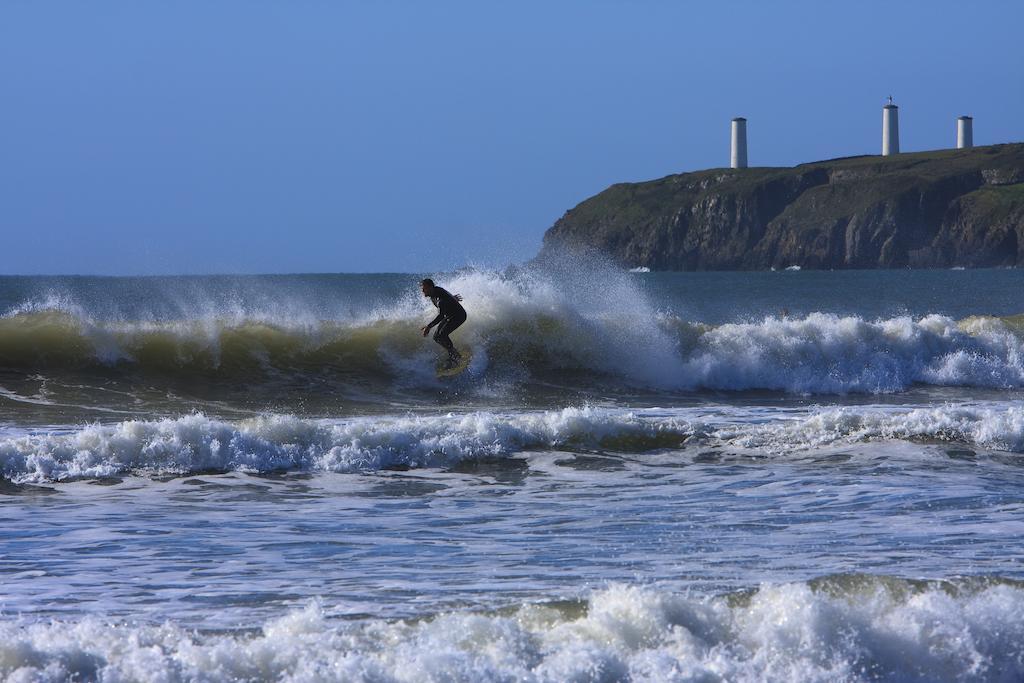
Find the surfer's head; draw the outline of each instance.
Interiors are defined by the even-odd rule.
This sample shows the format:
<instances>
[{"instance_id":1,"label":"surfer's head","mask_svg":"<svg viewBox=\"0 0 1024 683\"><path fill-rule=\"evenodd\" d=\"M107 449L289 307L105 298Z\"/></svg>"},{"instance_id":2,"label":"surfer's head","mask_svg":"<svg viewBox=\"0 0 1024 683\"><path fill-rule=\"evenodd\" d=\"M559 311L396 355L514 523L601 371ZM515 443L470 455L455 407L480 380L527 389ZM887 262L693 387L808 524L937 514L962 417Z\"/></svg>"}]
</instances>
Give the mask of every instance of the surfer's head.
<instances>
[{"instance_id":1,"label":"surfer's head","mask_svg":"<svg viewBox=\"0 0 1024 683\"><path fill-rule=\"evenodd\" d=\"M435 286L433 279L427 278L422 280L421 281L421 288L424 296L432 296Z\"/></svg>"}]
</instances>

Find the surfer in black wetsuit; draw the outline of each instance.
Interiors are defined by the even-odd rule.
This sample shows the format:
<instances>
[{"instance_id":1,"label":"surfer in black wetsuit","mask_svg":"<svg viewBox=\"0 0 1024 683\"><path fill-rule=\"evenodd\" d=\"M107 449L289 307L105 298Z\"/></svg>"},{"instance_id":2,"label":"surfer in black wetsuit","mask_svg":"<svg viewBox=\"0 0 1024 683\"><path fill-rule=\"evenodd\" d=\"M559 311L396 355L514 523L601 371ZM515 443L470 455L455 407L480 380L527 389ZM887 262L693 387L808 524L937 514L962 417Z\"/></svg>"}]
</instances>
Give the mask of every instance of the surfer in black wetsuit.
<instances>
[{"instance_id":1,"label":"surfer in black wetsuit","mask_svg":"<svg viewBox=\"0 0 1024 683\"><path fill-rule=\"evenodd\" d=\"M461 359L461 355L455 348L449 337L451 333L465 322L467 317L466 311L460 303L462 299L461 295L453 295L446 290L435 285L432 279L421 280L421 288L424 296L430 298L439 311L438 315L426 326L420 330L425 338L433 326L438 326L432 338L448 351L450 363L454 365Z\"/></svg>"}]
</instances>

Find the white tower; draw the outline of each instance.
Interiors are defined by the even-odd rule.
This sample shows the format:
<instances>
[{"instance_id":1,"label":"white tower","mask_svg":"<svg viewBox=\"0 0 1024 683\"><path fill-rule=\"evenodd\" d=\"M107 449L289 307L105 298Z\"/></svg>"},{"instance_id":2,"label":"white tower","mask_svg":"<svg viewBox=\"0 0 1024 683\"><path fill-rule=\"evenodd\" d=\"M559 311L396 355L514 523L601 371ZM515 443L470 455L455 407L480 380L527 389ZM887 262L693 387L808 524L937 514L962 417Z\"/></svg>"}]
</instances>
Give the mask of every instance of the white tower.
<instances>
[{"instance_id":1,"label":"white tower","mask_svg":"<svg viewBox=\"0 0 1024 683\"><path fill-rule=\"evenodd\" d=\"M957 149L973 148L973 118L969 116L960 116L957 120Z\"/></svg>"},{"instance_id":2,"label":"white tower","mask_svg":"<svg viewBox=\"0 0 1024 683\"><path fill-rule=\"evenodd\" d=\"M731 168L747 168L748 164L747 157L747 148L746 119L742 117L732 118L731 127Z\"/></svg>"},{"instance_id":3,"label":"white tower","mask_svg":"<svg viewBox=\"0 0 1024 683\"><path fill-rule=\"evenodd\" d=\"M883 108L882 152L882 156L886 156L899 153L899 137L898 108L893 102L892 96L889 96L889 101Z\"/></svg>"}]
</instances>

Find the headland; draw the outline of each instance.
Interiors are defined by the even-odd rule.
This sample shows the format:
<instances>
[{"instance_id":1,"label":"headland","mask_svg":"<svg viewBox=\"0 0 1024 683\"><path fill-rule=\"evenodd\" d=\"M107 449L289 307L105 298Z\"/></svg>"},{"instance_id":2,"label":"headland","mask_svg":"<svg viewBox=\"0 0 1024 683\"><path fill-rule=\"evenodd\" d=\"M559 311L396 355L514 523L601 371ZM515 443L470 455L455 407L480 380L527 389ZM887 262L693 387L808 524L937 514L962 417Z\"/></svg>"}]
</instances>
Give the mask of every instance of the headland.
<instances>
[{"instance_id":1,"label":"headland","mask_svg":"<svg viewBox=\"0 0 1024 683\"><path fill-rule=\"evenodd\" d=\"M624 267L658 270L760 270L792 268L825 269L1001 267L1024 266L1024 142L970 148L836 159L785 167L720 168L672 175L653 181L615 184L570 210L546 232L539 259L561 247L602 251Z\"/></svg>"}]
</instances>

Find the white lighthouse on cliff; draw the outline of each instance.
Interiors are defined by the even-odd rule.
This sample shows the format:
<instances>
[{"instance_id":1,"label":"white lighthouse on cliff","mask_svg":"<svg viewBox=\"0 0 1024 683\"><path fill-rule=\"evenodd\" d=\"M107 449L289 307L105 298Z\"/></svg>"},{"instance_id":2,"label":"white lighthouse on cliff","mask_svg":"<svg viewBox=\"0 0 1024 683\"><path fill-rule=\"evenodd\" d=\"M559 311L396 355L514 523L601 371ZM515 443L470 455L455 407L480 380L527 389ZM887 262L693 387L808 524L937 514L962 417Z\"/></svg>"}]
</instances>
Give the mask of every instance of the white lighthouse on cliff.
<instances>
[{"instance_id":1,"label":"white lighthouse on cliff","mask_svg":"<svg viewBox=\"0 0 1024 683\"><path fill-rule=\"evenodd\" d=\"M957 120L957 138L956 149L973 148L973 118L970 116L960 116Z\"/></svg>"},{"instance_id":2,"label":"white lighthouse on cliff","mask_svg":"<svg viewBox=\"0 0 1024 683\"><path fill-rule=\"evenodd\" d=\"M892 96L889 96L888 102L883 108L882 145L882 155L886 156L899 153L899 136L898 107L894 104Z\"/></svg>"},{"instance_id":3,"label":"white lighthouse on cliff","mask_svg":"<svg viewBox=\"0 0 1024 683\"><path fill-rule=\"evenodd\" d=\"M731 157L730 168L748 168L747 149L746 118L738 117L731 120Z\"/></svg>"}]
</instances>

